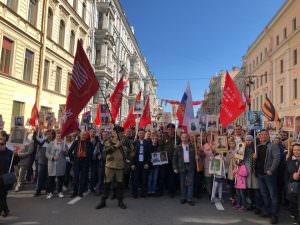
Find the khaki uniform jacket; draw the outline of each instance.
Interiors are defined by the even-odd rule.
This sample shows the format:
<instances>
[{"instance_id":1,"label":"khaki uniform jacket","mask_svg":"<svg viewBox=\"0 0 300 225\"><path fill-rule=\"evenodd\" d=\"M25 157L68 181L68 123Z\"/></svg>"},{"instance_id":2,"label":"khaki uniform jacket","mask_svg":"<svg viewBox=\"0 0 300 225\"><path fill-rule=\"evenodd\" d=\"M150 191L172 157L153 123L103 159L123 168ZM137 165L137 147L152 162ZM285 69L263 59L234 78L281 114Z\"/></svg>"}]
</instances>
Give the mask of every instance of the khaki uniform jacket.
<instances>
[{"instance_id":1,"label":"khaki uniform jacket","mask_svg":"<svg viewBox=\"0 0 300 225\"><path fill-rule=\"evenodd\" d=\"M162 139L159 146L159 151L161 152L166 151L168 155L169 162L172 162L173 156L175 149L175 137L170 137L169 135L165 135Z\"/></svg>"},{"instance_id":2,"label":"khaki uniform jacket","mask_svg":"<svg viewBox=\"0 0 300 225\"><path fill-rule=\"evenodd\" d=\"M123 170L125 168L125 164L123 156L121 150L122 152L122 148L120 147L116 147L115 148L116 142L112 140L108 140L104 143L105 147L104 150L106 158L106 165L105 163L106 168Z\"/></svg>"}]
</instances>

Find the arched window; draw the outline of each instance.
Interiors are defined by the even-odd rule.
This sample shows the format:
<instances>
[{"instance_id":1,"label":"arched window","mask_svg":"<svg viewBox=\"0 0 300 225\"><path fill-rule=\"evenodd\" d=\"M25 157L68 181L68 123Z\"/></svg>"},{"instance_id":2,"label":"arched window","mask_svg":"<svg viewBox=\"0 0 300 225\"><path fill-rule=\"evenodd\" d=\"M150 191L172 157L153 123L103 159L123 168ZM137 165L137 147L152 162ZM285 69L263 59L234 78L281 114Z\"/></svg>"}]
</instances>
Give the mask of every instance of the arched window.
<instances>
[{"instance_id":1,"label":"arched window","mask_svg":"<svg viewBox=\"0 0 300 225\"><path fill-rule=\"evenodd\" d=\"M47 29L47 37L51 39L52 37L53 20L53 12L51 8L48 8L48 14Z\"/></svg>"},{"instance_id":2,"label":"arched window","mask_svg":"<svg viewBox=\"0 0 300 225\"><path fill-rule=\"evenodd\" d=\"M63 48L64 46L65 31L65 24L63 20L60 21L59 34L59 43Z\"/></svg>"},{"instance_id":3,"label":"arched window","mask_svg":"<svg viewBox=\"0 0 300 225\"><path fill-rule=\"evenodd\" d=\"M83 46L83 39L79 39L80 44Z\"/></svg>"},{"instance_id":4,"label":"arched window","mask_svg":"<svg viewBox=\"0 0 300 225\"><path fill-rule=\"evenodd\" d=\"M38 3L38 1L36 0L29 0L28 16L28 20L32 25L36 26L37 20Z\"/></svg>"},{"instance_id":5,"label":"arched window","mask_svg":"<svg viewBox=\"0 0 300 225\"><path fill-rule=\"evenodd\" d=\"M70 36L70 49L69 50L72 55L74 55L74 51L75 41L75 33L72 29Z\"/></svg>"}]
</instances>

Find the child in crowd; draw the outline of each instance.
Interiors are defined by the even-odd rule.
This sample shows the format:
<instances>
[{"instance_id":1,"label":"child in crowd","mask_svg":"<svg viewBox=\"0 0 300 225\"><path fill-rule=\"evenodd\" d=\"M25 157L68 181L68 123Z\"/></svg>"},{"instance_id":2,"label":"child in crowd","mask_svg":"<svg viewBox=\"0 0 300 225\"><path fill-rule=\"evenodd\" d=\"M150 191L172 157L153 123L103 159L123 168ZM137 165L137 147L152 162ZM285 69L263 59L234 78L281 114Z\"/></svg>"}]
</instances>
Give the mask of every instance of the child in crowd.
<instances>
[{"instance_id":1,"label":"child in crowd","mask_svg":"<svg viewBox=\"0 0 300 225\"><path fill-rule=\"evenodd\" d=\"M233 172L235 177L235 187L237 195L237 204L233 207L236 209L238 209L242 211L245 211L247 206L246 205L246 192L245 194L246 188L246 179L248 174L247 171L244 161L237 161L237 166L234 170Z\"/></svg>"},{"instance_id":2,"label":"child in crowd","mask_svg":"<svg viewBox=\"0 0 300 225\"><path fill-rule=\"evenodd\" d=\"M222 155L218 153L217 153L214 159L218 160L221 159L221 175L214 174L214 177L212 191L211 202L212 204L216 202L216 193L218 190L218 200L219 202L223 202L222 195L223 188L223 184L226 180L226 174L225 170L226 158Z\"/></svg>"}]
</instances>

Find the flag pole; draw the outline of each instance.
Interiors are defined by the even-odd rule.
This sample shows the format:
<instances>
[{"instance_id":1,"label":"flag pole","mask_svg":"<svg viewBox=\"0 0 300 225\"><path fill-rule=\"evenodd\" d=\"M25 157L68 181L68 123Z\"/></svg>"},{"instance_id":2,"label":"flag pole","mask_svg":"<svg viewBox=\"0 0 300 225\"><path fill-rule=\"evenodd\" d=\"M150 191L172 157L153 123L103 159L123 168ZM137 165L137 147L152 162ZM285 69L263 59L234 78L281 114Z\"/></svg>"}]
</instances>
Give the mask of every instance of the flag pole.
<instances>
[{"instance_id":1,"label":"flag pole","mask_svg":"<svg viewBox=\"0 0 300 225\"><path fill-rule=\"evenodd\" d=\"M104 100L106 106L108 110L111 117L112 118L113 118L112 115L110 108L108 104L107 99L101 87L101 85L99 85L99 88ZM126 158L124 150L122 144L121 147L121 152L124 162L126 162ZM119 141L121 141L120 136L118 131L116 130L117 137ZM114 129L116 127L115 120L113 121L113 125ZM122 74L121 79L123 79L123 75Z\"/></svg>"}]
</instances>

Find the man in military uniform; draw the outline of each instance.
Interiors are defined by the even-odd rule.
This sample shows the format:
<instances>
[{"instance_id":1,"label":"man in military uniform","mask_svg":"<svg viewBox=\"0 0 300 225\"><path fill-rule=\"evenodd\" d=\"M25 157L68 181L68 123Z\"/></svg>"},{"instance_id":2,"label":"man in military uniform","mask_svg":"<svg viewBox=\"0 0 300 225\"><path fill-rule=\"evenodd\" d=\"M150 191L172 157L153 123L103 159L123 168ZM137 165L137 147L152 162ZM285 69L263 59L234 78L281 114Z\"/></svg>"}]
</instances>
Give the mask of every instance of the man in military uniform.
<instances>
[{"instance_id":1,"label":"man in military uniform","mask_svg":"<svg viewBox=\"0 0 300 225\"><path fill-rule=\"evenodd\" d=\"M176 188L175 189L176 181L176 175L173 170L172 161L175 148L175 125L171 123L167 125L167 133L162 137L160 145L160 151L164 151L167 152L168 156L168 164L160 166L160 170L159 189L160 195L163 195L165 184L166 181L167 183L168 191L171 198L173 198L175 194Z\"/></svg>"},{"instance_id":2,"label":"man in military uniform","mask_svg":"<svg viewBox=\"0 0 300 225\"><path fill-rule=\"evenodd\" d=\"M106 158L105 171L104 192L101 201L97 206L96 209L100 209L106 207L106 200L109 196L112 182L115 181L116 183L116 195L118 199L119 203L118 204L121 209L125 209L127 208L123 201L123 189L124 171L126 160L126 151L124 151L121 140L119 141L118 133L125 131L121 126L115 126L115 127L112 133L112 139L108 140L104 143L105 147L104 150Z\"/></svg>"}]
</instances>

